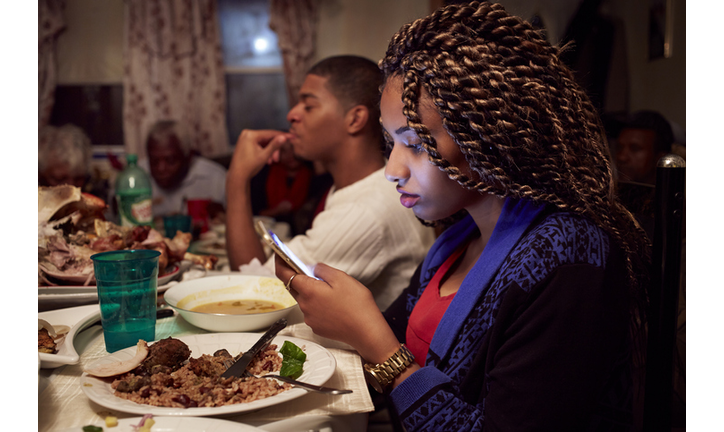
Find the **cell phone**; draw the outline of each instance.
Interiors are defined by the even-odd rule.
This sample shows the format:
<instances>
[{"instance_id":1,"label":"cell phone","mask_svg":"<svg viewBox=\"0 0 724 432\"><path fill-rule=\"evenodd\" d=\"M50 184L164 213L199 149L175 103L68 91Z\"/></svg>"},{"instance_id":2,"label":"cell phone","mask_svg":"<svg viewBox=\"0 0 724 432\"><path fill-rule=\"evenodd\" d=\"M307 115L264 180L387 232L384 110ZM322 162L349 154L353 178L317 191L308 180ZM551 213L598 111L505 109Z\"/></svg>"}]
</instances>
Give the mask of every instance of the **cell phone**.
<instances>
[{"instance_id":1,"label":"cell phone","mask_svg":"<svg viewBox=\"0 0 724 432\"><path fill-rule=\"evenodd\" d=\"M272 231L266 228L264 224L260 219L255 223L255 228L258 234L271 248L279 256L297 273L304 274L311 277L316 278L306 264L298 258L278 236Z\"/></svg>"}]
</instances>

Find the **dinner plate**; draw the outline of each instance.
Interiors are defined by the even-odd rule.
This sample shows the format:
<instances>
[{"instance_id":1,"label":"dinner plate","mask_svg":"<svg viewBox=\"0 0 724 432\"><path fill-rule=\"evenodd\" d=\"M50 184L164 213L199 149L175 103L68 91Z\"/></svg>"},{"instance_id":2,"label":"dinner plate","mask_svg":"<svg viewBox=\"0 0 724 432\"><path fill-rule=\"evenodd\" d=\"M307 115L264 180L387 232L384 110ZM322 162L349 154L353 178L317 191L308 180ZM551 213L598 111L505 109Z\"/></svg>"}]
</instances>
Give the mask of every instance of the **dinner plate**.
<instances>
[{"instance_id":1,"label":"dinner plate","mask_svg":"<svg viewBox=\"0 0 724 432\"><path fill-rule=\"evenodd\" d=\"M40 367L45 369L54 368L64 365L78 363L79 359L79 355L75 350L73 342L75 336L89 324L100 318L100 313L99 304L91 305L67 309L62 309L39 313L38 318L42 319L54 326L65 325L71 327L68 333L59 343L57 347L57 353L53 354L47 353L39 353Z\"/></svg>"},{"instance_id":2,"label":"dinner plate","mask_svg":"<svg viewBox=\"0 0 724 432\"><path fill-rule=\"evenodd\" d=\"M183 416L194 417L231 414L252 411L289 401L304 395L308 391L296 387L276 395L251 402L215 407L202 407L180 408L159 407L132 402L115 396L109 379L102 379L91 376L84 372L80 380L82 391L94 402L109 409L136 414L150 414L164 416ZM298 380L314 384L322 385L330 379L336 369L336 360L328 350L313 342L288 336L276 336L272 342L280 348L286 339L302 348L307 355L307 359L303 367L303 373ZM204 354L212 355L217 350L225 348L233 355L249 349L260 337L260 333L214 333L177 337L187 345L191 351L191 357L197 358ZM102 365L126 360L132 358L137 350L134 346L116 352L95 361L86 367L92 368Z\"/></svg>"},{"instance_id":3,"label":"dinner plate","mask_svg":"<svg viewBox=\"0 0 724 432\"><path fill-rule=\"evenodd\" d=\"M39 310L44 310L66 308L77 306L86 305L98 302L97 288L94 284L93 286L58 286L38 287L38 306ZM162 286L159 282L157 289L157 293L162 294L177 282L171 281Z\"/></svg>"},{"instance_id":4,"label":"dinner plate","mask_svg":"<svg viewBox=\"0 0 724 432\"><path fill-rule=\"evenodd\" d=\"M212 254L218 257L223 257L227 256L227 252L224 239L220 239L210 238L211 239L201 240L197 241L194 246L194 250L199 253L206 254Z\"/></svg>"},{"instance_id":5,"label":"dinner plate","mask_svg":"<svg viewBox=\"0 0 724 432\"><path fill-rule=\"evenodd\" d=\"M79 284L82 286L88 279L88 275L71 275L60 272L54 272L49 270L44 267L43 271L50 276L56 279L75 284ZM188 267L188 265L184 266L182 261L182 265L174 264L167 269L164 274L158 277L158 285L164 285L178 277L182 271L182 267ZM91 276L91 280L89 286L95 286L95 278Z\"/></svg>"},{"instance_id":6,"label":"dinner plate","mask_svg":"<svg viewBox=\"0 0 724 432\"><path fill-rule=\"evenodd\" d=\"M263 431L263 429L237 422L226 420L210 418L192 417L160 417L154 416L152 420L156 421L151 429L154 432L197 432L201 431L208 432L252 432ZM104 422L95 424L94 426L102 427L106 431L111 430L115 432L133 432L137 430L133 427L140 423L142 417L118 419L118 426L111 428L107 427ZM82 431L82 427L88 425L80 425L80 426L54 431L55 432L78 432Z\"/></svg>"}]
</instances>

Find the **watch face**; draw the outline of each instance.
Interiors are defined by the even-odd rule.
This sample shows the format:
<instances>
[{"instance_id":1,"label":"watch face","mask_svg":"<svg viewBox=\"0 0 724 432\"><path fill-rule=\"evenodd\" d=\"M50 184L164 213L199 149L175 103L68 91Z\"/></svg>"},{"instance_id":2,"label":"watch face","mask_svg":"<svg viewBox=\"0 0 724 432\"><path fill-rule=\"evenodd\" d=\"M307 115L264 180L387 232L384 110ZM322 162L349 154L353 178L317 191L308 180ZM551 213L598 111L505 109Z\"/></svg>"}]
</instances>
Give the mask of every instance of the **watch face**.
<instances>
[{"instance_id":1,"label":"watch face","mask_svg":"<svg viewBox=\"0 0 724 432\"><path fill-rule=\"evenodd\" d=\"M364 371L364 375L366 380L368 384L374 388L378 393L382 393L385 391L384 390L377 379L376 379L374 375L365 368Z\"/></svg>"}]
</instances>

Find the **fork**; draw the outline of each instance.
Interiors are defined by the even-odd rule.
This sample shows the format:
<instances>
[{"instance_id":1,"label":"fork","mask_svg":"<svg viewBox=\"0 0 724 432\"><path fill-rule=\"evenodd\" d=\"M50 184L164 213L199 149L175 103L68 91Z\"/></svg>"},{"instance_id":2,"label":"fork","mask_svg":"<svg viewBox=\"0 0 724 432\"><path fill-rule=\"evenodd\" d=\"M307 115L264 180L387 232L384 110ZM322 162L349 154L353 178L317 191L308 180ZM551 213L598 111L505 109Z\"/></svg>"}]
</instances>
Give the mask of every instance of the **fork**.
<instances>
[{"instance_id":1,"label":"fork","mask_svg":"<svg viewBox=\"0 0 724 432\"><path fill-rule=\"evenodd\" d=\"M286 382L295 386L321 393L337 395L342 394L348 394L353 392L353 390L347 389L338 389L316 385L299 381L285 376L268 374L259 376L251 374L247 369L242 376L260 378L271 378ZM223 362L227 369L234 363L234 359L225 359Z\"/></svg>"}]
</instances>

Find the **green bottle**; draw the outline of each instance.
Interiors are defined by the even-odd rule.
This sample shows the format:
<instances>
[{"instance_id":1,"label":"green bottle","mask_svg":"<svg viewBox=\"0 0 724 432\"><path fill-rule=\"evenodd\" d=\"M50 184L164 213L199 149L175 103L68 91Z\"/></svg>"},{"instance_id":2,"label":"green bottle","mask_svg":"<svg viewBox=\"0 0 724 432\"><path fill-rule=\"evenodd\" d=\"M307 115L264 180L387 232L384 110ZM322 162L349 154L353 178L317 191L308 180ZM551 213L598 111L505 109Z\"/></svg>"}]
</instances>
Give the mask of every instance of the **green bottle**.
<instances>
[{"instance_id":1,"label":"green bottle","mask_svg":"<svg viewBox=\"0 0 724 432\"><path fill-rule=\"evenodd\" d=\"M152 188L148 176L143 169L137 166L137 154L128 154L126 158L127 160L127 166L118 176L116 180L116 198L118 206L121 226L132 227L142 225L152 226L153 222L152 205Z\"/></svg>"}]
</instances>

